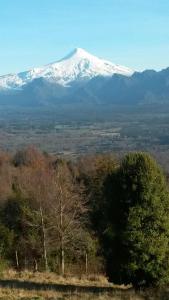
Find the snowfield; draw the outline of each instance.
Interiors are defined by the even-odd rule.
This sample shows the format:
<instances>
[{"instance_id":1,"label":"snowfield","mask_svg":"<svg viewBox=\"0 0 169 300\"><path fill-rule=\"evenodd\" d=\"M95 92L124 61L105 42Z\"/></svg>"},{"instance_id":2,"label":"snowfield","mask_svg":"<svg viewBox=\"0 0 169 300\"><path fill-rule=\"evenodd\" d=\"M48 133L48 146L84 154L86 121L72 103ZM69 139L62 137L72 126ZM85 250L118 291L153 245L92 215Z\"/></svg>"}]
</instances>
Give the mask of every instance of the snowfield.
<instances>
[{"instance_id":1,"label":"snowfield","mask_svg":"<svg viewBox=\"0 0 169 300\"><path fill-rule=\"evenodd\" d=\"M29 83L33 80L39 78L44 78L51 81L55 82L61 85L66 86L70 85L73 81L89 80L97 76L111 76L114 74L120 74L126 76L130 76L133 74L133 70L123 66L114 64L108 61L99 58L91 54L80 48L77 48L68 55L59 61L49 64L39 68L34 68L28 71L23 72L16 74L11 74L0 76L0 89L19 89L23 86Z\"/></svg>"}]
</instances>

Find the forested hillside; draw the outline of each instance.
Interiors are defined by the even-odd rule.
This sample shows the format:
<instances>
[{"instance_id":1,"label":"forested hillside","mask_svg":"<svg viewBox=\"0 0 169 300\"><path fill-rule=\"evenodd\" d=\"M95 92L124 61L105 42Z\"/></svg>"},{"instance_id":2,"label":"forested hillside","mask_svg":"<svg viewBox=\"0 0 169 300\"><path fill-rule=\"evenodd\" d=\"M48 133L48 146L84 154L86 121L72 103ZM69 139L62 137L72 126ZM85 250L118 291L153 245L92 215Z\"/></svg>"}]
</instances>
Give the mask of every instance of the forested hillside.
<instances>
[{"instance_id":1,"label":"forested hillside","mask_svg":"<svg viewBox=\"0 0 169 300\"><path fill-rule=\"evenodd\" d=\"M33 271L52 271L58 274L105 274L112 281L119 284L126 283L132 283L136 286L145 285L157 285L169 282L169 194L166 179L161 169L149 155L144 153L130 153L120 161L115 159L113 155L99 155L84 157L74 161L68 161L40 152L32 146L13 155L6 153L1 153L0 158L0 250L1 260L0 264L1 270L14 267L17 271L26 269Z\"/></svg>"}]
</instances>

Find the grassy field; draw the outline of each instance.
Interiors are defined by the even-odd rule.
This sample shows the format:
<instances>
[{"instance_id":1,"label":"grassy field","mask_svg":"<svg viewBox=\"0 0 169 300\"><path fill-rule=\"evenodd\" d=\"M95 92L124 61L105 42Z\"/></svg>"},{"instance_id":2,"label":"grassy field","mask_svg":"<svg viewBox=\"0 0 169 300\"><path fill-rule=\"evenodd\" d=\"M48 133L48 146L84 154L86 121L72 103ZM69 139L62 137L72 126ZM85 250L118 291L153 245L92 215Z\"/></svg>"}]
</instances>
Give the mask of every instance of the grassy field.
<instances>
[{"instance_id":1,"label":"grassy field","mask_svg":"<svg viewBox=\"0 0 169 300\"><path fill-rule=\"evenodd\" d=\"M108 282L104 276L91 275L87 277L85 276L79 277L65 276L64 278L53 273L32 273L27 271L23 272L18 272L11 270L2 273L0 281L0 299L6 300L9 299L13 300L20 299L24 300L28 299L41 300L48 299L53 300L57 299L59 300L70 299L74 300L77 299L81 300L96 299L103 300L116 299L114 300L125 299L123 296L125 291L131 294L130 287L121 286L117 286ZM128 299L133 300L137 298L130 298Z\"/></svg>"},{"instance_id":2,"label":"grassy field","mask_svg":"<svg viewBox=\"0 0 169 300\"><path fill-rule=\"evenodd\" d=\"M88 277L77 278L69 276L63 278L52 273L36 273L24 272L18 273L12 270L10 270L1 274L0 283L0 300L20 300L18 299L27 300L77 300L125 300L169 300L169 290L150 290L135 292L131 286L119 286L109 283L104 276L98 276L94 275Z\"/></svg>"}]
</instances>

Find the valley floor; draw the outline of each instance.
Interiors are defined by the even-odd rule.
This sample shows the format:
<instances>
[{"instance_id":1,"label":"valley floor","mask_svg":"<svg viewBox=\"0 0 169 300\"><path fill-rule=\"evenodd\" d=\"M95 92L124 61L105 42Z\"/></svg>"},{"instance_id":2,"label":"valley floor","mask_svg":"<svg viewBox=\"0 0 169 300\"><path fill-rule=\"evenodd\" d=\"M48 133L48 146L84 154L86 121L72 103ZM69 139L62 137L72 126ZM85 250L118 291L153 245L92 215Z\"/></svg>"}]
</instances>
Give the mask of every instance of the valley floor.
<instances>
[{"instance_id":1,"label":"valley floor","mask_svg":"<svg viewBox=\"0 0 169 300\"><path fill-rule=\"evenodd\" d=\"M167 172L169 171L169 106L164 110L150 108L146 110L143 108L135 109L119 108L117 109L113 107L109 111L104 109L92 109L84 111L77 108L77 111L68 110L64 111L57 109L50 110L44 109L25 109L20 110L8 109L4 109L0 106L0 150L5 151L14 152L19 149L32 145L39 148L43 151L53 154L75 159L79 156L83 156L88 154L113 152L118 155L123 155L128 152L133 151L144 151L152 153Z\"/></svg>"}]
</instances>

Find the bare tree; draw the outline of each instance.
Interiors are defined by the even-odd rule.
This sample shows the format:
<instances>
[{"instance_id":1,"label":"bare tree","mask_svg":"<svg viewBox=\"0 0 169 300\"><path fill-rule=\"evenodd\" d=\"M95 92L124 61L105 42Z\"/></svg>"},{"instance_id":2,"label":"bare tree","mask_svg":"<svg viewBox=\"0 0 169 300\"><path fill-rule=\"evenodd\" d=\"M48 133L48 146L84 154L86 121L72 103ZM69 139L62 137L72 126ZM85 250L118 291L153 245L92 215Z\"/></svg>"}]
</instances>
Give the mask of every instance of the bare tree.
<instances>
[{"instance_id":1,"label":"bare tree","mask_svg":"<svg viewBox=\"0 0 169 300\"><path fill-rule=\"evenodd\" d=\"M76 245L77 248L82 241L82 233L84 225L84 216L87 210L85 201L83 197L81 187L77 186L76 182L68 168L65 162L57 165L56 169L53 171L52 182L52 195L50 205L50 228L52 239L56 245L56 240L60 250L60 258L61 272L63 276L65 272L65 249L70 249Z\"/></svg>"},{"instance_id":2,"label":"bare tree","mask_svg":"<svg viewBox=\"0 0 169 300\"><path fill-rule=\"evenodd\" d=\"M45 166L38 165L40 166L34 168L30 167L25 167L20 168L19 186L25 196L30 199L32 208L32 212L35 217L32 222L31 220L28 225L37 227L38 231L40 227L41 235L43 253L43 257L46 272L48 270L48 266L47 235L47 217L48 205L48 201L50 197L50 187L51 177L50 170Z\"/></svg>"},{"instance_id":3,"label":"bare tree","mask_svg":"<svg viewBox=\"0 0 169 300\"><path fill-rule=\"evenodd\" d=\"M61 274L64 275L65 271L65 250L71 252L74 248L76 251L83 247L85 243L84 237L85 225L85 220L87 209L86 203L83 194L82 186L78 185L66 162L59 162L59 160L55 166L43 163L41 159L40 162L29 166L23 166L19 167L19 177L18 181L23 194L32 201L32 210L37 217L32 221L30 221L30 226L36 226L38 231L40 227L43 252L43 255L45 270L48 270L48 254L50 250L54 248L59 253L60 259L60 266Z\"/></svg>"},{"instance_id":4,"label":"bare tree","mask_svg":"<svg viewBox=\"0 0 169 300\"><path fill-rule=\"evenodd\" d=\"M14 174L14 167L11 165L10 160L11 160L10 156L5 153L1 152L0 155L0 199L1 201L5 201L12 193L12 186Z\"/></svg>"}]
</instances>

